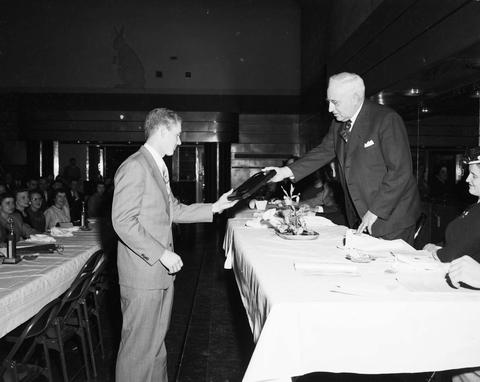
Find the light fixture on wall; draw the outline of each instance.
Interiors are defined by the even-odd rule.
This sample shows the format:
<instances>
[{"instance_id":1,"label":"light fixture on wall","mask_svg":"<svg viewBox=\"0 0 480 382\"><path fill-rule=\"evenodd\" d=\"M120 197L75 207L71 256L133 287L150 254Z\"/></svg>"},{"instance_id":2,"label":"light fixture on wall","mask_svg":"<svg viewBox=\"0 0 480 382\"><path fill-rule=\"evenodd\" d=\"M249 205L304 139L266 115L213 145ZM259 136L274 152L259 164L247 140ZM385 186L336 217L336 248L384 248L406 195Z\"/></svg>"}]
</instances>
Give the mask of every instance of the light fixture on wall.
<instances>
[{"instance_id":1,"label":"light fixture on wall","mask_svg":"<svg viewBox=\"0 0 480 382\"><path fill-rule=\"evenodd\" d=\"M422 94L422 91L418 88L411 88L404 92L404 95L414 97L418 96Z\"/></svg>"}]
</instances>

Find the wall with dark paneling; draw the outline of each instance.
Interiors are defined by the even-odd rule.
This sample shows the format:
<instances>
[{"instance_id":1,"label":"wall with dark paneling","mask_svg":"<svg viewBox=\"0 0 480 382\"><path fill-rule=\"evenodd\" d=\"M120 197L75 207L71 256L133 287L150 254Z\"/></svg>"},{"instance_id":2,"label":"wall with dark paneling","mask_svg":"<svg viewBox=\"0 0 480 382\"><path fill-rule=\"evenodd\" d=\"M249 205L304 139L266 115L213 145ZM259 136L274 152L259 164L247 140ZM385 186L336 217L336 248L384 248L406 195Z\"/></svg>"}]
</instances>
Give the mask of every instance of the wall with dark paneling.
<instances>
[{"instance_id":1,"label":"wall with dark paneling","mask_svg":"<svg viewBox=\"0 0 480 382\"><path fill-rule=\"evenodd\" d=\"M241 114L239 117L239 138L238 143L232 144L231 149L231 183L232 187L236 187L244 181L250 176L267 166L282 166L283 161L294 155L298 156L305 151L305 143L300 139L299 130L299 118L298 114L278 114L274 115L264 114Z\"/></svg>"},{"instance_id":2,"label":"wall with dark paneling","mask_svg":"<svg viewBox=\"0 0 480 382\"><path fill-rule=\"evenodd\" d=\"M429 118L424 118L419 121L410 121L406 123L407 130L411 146L432 147L443 147L456 148L472 147L478 145L478 117L472 116L437 116Z\"/></svg>"},{"instance_id":3,"label":"wall with dark paneling","mask_svg":"<svg viewBox=\"0 0 480 382\"><path fill-rule=\"evenodd\" d=\"M134 142L144 142L143 124L148 111L110 110L53 110L51 111L36 111L26 112L22 123L21 136L27 139L70 141L91 142L117 142L121 143ZM180 112L183 121L181 140L188 142L234 142L238 140L238 119L237 114L216 112Z\"/></svg>"}]
</instances>

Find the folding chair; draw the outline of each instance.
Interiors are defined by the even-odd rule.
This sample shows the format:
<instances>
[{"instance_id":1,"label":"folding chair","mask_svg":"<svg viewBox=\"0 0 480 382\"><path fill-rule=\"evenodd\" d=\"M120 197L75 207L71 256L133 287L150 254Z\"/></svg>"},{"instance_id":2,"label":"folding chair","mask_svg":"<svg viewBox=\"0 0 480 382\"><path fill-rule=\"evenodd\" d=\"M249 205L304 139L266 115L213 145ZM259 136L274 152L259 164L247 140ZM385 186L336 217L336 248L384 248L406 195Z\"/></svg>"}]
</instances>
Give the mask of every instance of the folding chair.
<instances>
[{"instance_id":1,"label":"folding chair","mask_svg":"<svg viewBox=\"0 0 480 382\"><path fill-rule=\"evenodd\" d=\"M55 299L42 308L36 315L18 329L6 336L6 340L15 343L3 361L0 370L0 377L4 381L10 380L15 382L31 380L42 374L47 376L49 381L53 382L51 366L48 348L45 342L44 333L50 326L57 314L61 304L61 299ZM37 344L42 344L44 353L46 365L42 367L28 363L33 354ZM28 349L19 363L15 359L23 345L28 345ZM20 334L15 336L16 332Z\"/></svg>"}]
</instances>

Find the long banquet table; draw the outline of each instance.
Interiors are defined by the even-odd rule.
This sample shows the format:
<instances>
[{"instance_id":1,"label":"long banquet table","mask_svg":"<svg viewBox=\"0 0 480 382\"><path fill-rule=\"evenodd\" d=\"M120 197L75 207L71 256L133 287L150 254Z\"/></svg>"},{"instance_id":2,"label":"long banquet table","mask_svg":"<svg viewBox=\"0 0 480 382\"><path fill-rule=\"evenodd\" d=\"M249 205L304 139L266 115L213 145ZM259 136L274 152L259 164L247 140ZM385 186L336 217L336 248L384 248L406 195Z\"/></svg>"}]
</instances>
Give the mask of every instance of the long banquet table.
<instances>
[{"instance_id":1,"label":"long banquet table","mask_svg":"<svg viewBox=\"0 0 480 382\"><path fill-rule=\"evenodd\" d=\"M55 243L63 247L63 253L41 254L34 260L24 260L14 265L0 264L0 315L2 322L0 326L0 338L36 314L44 306L67 290L81 268L91 255L100 248L97 230L87 231L76 231L73 237L57 237Z\"/></svg>"},{"instance_id":2,"label":"long banquet table","mask_svg":"<svg viewBox=\"0 0 480 382\"><path fill-rule=\"evenodd\" d=\"M288 380L292 377L318 371L375 374L421 372L480 366L480 292L462 289L457 291L445 284L437 290L421 282L438 278L439 274L397 263L387 256L365 264L355 264L346 259L342 243L347 228L339 226L319 228L319 239L310 241L291 241L280 238L270 229L245 227L246 218L229 219L224 245L227 257L226 268L233 267L238 287L249 321L256 346L242 381ZM313 263L355 266L358 271L357 276L295 270L295 263Z\"/></svg>"}]
</instances>

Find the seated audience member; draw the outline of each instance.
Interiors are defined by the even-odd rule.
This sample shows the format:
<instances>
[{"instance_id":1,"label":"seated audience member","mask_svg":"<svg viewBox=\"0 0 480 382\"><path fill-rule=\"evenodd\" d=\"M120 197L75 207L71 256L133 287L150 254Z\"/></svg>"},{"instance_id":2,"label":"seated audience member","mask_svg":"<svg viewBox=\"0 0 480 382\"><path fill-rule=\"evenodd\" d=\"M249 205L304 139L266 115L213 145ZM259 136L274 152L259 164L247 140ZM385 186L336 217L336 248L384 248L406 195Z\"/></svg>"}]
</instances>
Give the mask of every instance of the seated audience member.
<instances>
[{"instance_id":1,"label":"seated audience member","mask_svg":"<svg viewBox=\"0 0 480 382\"><path fill-rule=\"evenodd\" d=\"M68 165L64 167L62 174L63 174L63 178L68 182L69 182L73 180L79 181L81 177L81 169L77 166L76 159L72 157L71 159L70 157L69 163Z\"/></svg>"},{"instance_id":2,"label":"seated audience member","mask_svg":"<svg viewBox=\"0 0 480 382\"><path fill-rule=\"evenodd\" d=\"M330 219L333 223L341 225L346 225L346 222L343 205L343 192L340 185L330 176L328 171L329 167L324 167L315 173L315 176L312 183L307 187L305 187L300 197L301 204L308 204L313 211L315 211L318 216L322 216Z\"/></svg>"},{"instance_id":3,"label":"seated audience member","mask_svg":"<svg viewBox=\"0 0 480 382\"><path fill-rule=\"evenodd\" d=\"M0 183L0 194L6 193L8 190L7 191L7 187L4 183Z\"/></svg>"},{"instance_id":4,"label":"seated audience member","mask_svg":"<svg viewBox=\"0 0 480 382\"><path fill-rule=\"evenodd\" d=\"M42 209L43 202L42 193L40 190L33 190L29 192L31 205L25 210L29 218L29 224L35 229L40 232L45 232L46 228L46 221L45 216Z\"/></svg>"},{"instance_id":5,"label":"seated audience member","mask_svg":"<svg viewBox=\"0 0 480 382\"><path fill-rule=\"evenodd\" d=\"M32 177L33 178L29 178L26 183L28 190L31 191L38 189L39 185L39 183L37 179Z\"/></svg>"},{"instance_id":6,"label":"seated audience member","mask_svg":"<svg viewBox=\"0 0 480 382\"><path fill-rule=\"evenodd\" d=\"M477 197L477 202L470 207L460 216L450 222L446 229L445 236L445 246L441 247L431 243L424 246L424 250L430 251L434 257L438 258L441 262L448 262L466 255L472 256L478 261L480 261L480 206L478 197L480 197L480 146L467 151L464 161L469 166L469 174L466 180L469 186L469 193Z\"/></svg>"},{"instance_id":7,"label":"seated audience member","mask_svg":"<svg viewBox=\"0 0 480 382\"><path fill-rule=\"evenodd\" d=\"M56 188L53 193L53 205L44 211L46 222L46 229L50 229L62 223L71 223L70 212L67 203L66 191L62 188Z\"/></svg>"},{"instance_id":8,"label":"seated audience member","mask_svg":"<svg viewBox=\"0 0 480 382\"><path fill-rule=\"evenodd\" d=\"M70 215L72 222L79 221L81 218L82 207L82 203L84 200L84 195L80 192L79 187L79 182L76 180L71 180L69 184L69 189L67 193L67 198L68 204L70 211Z\"/></svg>"},{"instance_id":9,"label":"seated audience member","mask_svg":"<svg viewBox=\"0 0 480 382\"><path fill-rule=\"evenodd\" d=\"M50 183L49 183L47 178L42 176L39 180L39 188L42 194L43 203L42 206L42 211L46 210L46 209L50 204L51 196L51 192Z\"/></svg>"},{"instance_id":10,"label":"seated audience member","mask_svg":"<svg viewBox=\"0 0 480 382\"><path fill-rule=\"evenodd\" d=\"M27 224L23 222L23 220L19 212L15 212L15 198L13 194L9 193L4 193L0 195L0 228L3 232L2 231L2 236L5 240L7 235L10 230L10 224L9 220L12 219L15 236L17 241L28 238L32 234L38 233L37 231Z\"/></svg>"},{"instance_id":11,"label":"seated audience member","mask_svg":"<svg viewBox=\"0 0 480 382\"><path fill-rule=\"evenodd\" d=\"M448 169L445 164L441 164L435 168L434 175L431 180L429 185L430 197L433 199L444 202L448 200L452 197L452 186L449 179Z\"/></svg>"},{"instance_id":12,"label":"seated audience member","mask_svg":"<svg viewBox=\"0 0 480 382\"><path fill-rule=\"evenodd\" d=\"M333 189L331 186L331 182L325 170L323 169L316 171L314 181L307 187L306 187L301 195L301 202L309 205L312 209L316 209L319 212L325 212L329 213L338 211L339 207L336 201Z\"/></svg>"},{"instance_id":13,"label":"seated audience member","mask_svg":"<svg viewBox=\"0 0 480 382\"><path fill-rule=\"evenodd\" d=\"M16 211L18 211L22 217L24 222L28 224L30 224L28 215L27 214L26 210L30 205L30 199L29 192L27 188L20 188L15 190L14 194L15 198L15 203Z\"/></svg>"},{"instance_id":14,"label":"seated audience member","mask_svg":"<svg viewBox=\"0 0 480 382\"><path fill-rule=\"evenodd\" d=\"M99 182L96 186L96 192L89 197L88 202L88 216L93 218L96 217L105 216L104 205L105 184L103 182Z\"/></svg>"}]
</instances>

